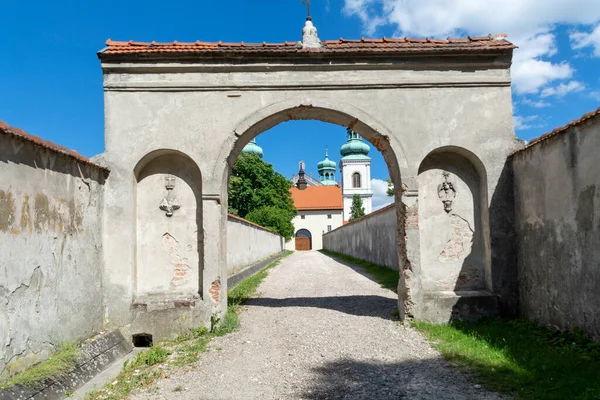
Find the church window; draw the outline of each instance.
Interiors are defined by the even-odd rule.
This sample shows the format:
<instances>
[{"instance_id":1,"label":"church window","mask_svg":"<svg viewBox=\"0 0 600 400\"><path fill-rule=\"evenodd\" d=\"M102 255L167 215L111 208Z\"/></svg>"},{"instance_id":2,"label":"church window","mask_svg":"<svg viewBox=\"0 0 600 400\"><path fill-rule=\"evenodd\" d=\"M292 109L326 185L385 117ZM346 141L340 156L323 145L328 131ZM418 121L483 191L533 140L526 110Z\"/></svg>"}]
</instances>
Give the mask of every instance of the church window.
<instances>
[{"instance_id":1,"label":"church window","mask_svg":"<svg viewBox=\"0 0 600 400\"><path fill-rule=\"evenodd\" d=\"M353 188L360 188L361 186L361 177L360 173L356 172L352 175L353 183Z\"/></svg>"},{"instance_id":2,"label":"church window","mask_svg":"<svg viewBox=\"0 0 600 400\"><path fill-rule=\"evenodd\" d=\"M332 215L330 214L328 214L327 217L328 219L332 219Z\"/></svg>"},{"instance_id":3,"label":"church window","mask_svg":"<svg viewBox=\"0 0 600 400\"><path fill-rule=\"evenodd\" d=\"M332 229L332 226L331 225L327 225L327 230L329 233Z\"/></svg>"},{"instance_id":4,"label":"church window","mask_svg":"<svg viewBox=\"0 0 600 400\"><path fill-rule=\"evenodd\" d=\"M300 215L301 219L305 219L305 215L301 215L301 217Z\"/></svg>"}]
</instances>

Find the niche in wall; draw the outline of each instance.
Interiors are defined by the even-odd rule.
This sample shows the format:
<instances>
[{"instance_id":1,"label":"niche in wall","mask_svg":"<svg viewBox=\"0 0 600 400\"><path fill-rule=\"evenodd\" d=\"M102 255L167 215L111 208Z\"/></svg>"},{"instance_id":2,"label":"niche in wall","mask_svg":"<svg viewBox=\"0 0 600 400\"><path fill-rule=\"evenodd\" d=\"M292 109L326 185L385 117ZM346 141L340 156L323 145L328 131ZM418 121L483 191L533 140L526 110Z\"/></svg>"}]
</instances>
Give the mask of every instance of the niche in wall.
<instances>
[{"instance_id":1,"label":"niche in wall","mask_svg":"<svg viewBox=\"0 0 600 400\"><path fill-rule=\"evenodd\" d=\"M135 289L136 297L160 297L166 295L202 296L202 286L203 254L201 175L199 168L190 158L181 153L170 151L158 151L149 155L142 160L136 169L136 254Z\"/></svg>"},{"instance_id":2,"label":"niche in wall","mask_svg":"<svg viewBox=\"0 0 600 400\"><path fill-rule=\"evenodd\" d=\"M418 181L419 187L419 222L421 247L422 283L424 291L463 291L486 290L486 273L489 260L486 243L489 239L485 225L488 221L483 212L487 210L486 180L484 170L480 173L469 159L455 151L447 150L439 150L431 153L423 160L419 169Z\"/></svg>"}]
</instances>

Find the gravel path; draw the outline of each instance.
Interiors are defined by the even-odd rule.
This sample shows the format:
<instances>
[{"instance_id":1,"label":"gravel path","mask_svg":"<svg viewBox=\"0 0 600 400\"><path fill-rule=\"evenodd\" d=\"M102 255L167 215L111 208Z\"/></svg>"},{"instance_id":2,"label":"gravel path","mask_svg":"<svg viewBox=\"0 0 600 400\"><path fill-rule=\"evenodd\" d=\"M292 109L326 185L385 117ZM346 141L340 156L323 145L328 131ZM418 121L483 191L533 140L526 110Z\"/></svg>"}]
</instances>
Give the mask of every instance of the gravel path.
<instances>
[{"instance_id":1,"label":"gravel path","mask_svg":"<svg viewBox=\"0 0 600 400\"><path fill-rule=\"evenodd\" d=\"M260 296L251 300L241 315L241 327L239 331L211 341L210 348L192 368L174 373L167 379L160 380L157 386L133 397L139 399L370 399L499 399L498 395L488 392L469 382L453 368L448 366L437 352L431 348L419 333L394 321L389 315L397 308L397 296L392 292L382 288L357 269L338 262L318 252L296 252L282 261L280 265L272 269L260 288Z\"/></svg>"}]
</instances>

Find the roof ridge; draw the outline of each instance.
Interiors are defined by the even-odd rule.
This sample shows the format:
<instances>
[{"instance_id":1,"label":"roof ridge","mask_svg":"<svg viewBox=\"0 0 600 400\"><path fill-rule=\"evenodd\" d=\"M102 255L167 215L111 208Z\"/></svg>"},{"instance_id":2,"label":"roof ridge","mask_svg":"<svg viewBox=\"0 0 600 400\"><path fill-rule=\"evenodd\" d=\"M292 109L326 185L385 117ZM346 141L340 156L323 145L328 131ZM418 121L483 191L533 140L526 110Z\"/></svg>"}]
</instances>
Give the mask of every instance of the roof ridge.
<instances>
[{"instance_id":1,"label":"roof ridge","mask_svg":"<svg viewBox=\"0 0 600 400\"><path fill-rule=\"evenodd\" d=\"M570 121L566 124L555 128L551 131L545 133L536 138L532 139L526 146L513 152L509 157L528 149L542 142L560 134L566 133L569 129L587 121L592 118L600 116L600 106L595 110L591 111L584 114L579 118Z\"/></svg>"},{"instance_id":2,"label":"roof ridge","mask_svg":"<svg viewBox=\"0 0 600 400\"><path fill-rule=\"evenodd\" d=\"M109 170L108 168L97 164L93 162L88 158L80 154L76 151L50 141L45 140L38 136L30 134L19 128L10 126L4 121L0 120L0 132L29 142L33 144L60 154L68 156L82 162L107 171Z\"/></svg>"},{"instance_id":3,"label":"roof ridge","mask_svg":"<svg viewBox=\"0 0 600 400\"><path fill-rule=\"evenodd\" d=\"M499 47L508 49L517 48L506 39L507 34L490 34L486 36L459 38L449 37L445 39L426 38L389 38L385 37L375 38L345 39L341 37L336 40L322 40L323 48L313 50L318 51L347 51L351 49L358 51L377 51L381 49L394 50L420 51L419 47L430 49L439 49L458 50L475 49L479 51L488 48L494 49ZM285 41L281 43L268 43L264 41L260 43L230 42L206 42L198 40L191 42L180 42L176 40L171 42L115 41L109 38L106 42L107 47L100 52L107 54L132 53L150 53L165 50L172 52L178 52L210 50L226 51L228 48L261 49L265 50L276 51L280 48L293 48L297 50L298 41ZM419 44L423 46L413 46Z\"/></svg>"}]
</instances>

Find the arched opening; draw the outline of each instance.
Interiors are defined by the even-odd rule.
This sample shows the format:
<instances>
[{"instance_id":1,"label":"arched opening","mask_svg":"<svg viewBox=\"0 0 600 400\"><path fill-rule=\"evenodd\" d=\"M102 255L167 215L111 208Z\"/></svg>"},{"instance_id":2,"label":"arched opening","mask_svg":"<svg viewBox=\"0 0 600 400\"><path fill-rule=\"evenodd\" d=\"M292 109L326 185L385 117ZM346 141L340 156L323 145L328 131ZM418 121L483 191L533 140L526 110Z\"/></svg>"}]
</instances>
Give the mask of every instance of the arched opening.
<instances>
[{"instance_id":1,"label":"arched opening","mask_svg":"<svg viewBox=\"0 0 600 400\"><path fill-rule=\"evenodd\" d=\"M295 251L307 251L312 249L312 236L311 232L306 229L301 229L296 232L295 237Z\"/></svg>"},{"instance_id":2,"label":"arched opening","mask_svg":"<svg viewBox=\"0 0 600 400\"><path fill-rule=\"evenodd\" d=\"M146 304L154 299L158 301L166 294L184 297L197 297L202 295L203 247L202 210L202 178L199 168L188 156L173 150L157 150L145 156L135 167L136 257L133 285L134 302Z\"/></svg>"},{"instance_id":3,"label":"arched opening","mask_svg":"<svg viewBox=\"0 0 600 400\"><path fill-rule=\"evenodd\" d=\"M222 198L227 198L228 179L235 161L246 145L260 134L284 122L295 120L312 120L331 123L345 128L349 128L355 139L362 137L379 151L386 165L389 177L394 184L394 191L393 202L399 205L396 209L397 235L396 251L398 255L398 269L403 270L411 267L406 255L407 247L404 222L405 208L401 203L402 195L401 169L407 169L408 165L402 147L393 134L369 115L353 107L338 102L335 107L313 102L309 105L299 105L293 100L271 105L250 116L234 129L235 134L230 141L230 149L223 149L222 154L227 160L227 165L223 177ZM400 274L401 278L398 287L400 315L402 319L406 311L411 312L411 299L410 290L404 280L405 274ZM313 233L311 240L311 248L315 249L315 235L320 235L334 228L326 225L321 229ZM413 253L418 250L418 243L411 238L410 246ZM352 187L352 175L342 177L342 181L347 178L348 187ZM360 175L361 188L370 177ZM348 210L351 206L351 198L348 198ZM322 177L326 179L331 176L323 173ZM416 279L411 284L419 283ZM230 151L226 156L225 151ZM308 216L303 213L304 218Z\"/></svg>"},{"instance_id":4,"label":"arched opening","mask_svg":"<svg viewBox=\"0 0 600 400\"><path fill-rule=\"evenodd\" d=\"M361 188L361 177L360 173L356 172L352 174L352 187L355 188Z\"/></svg>"}]
</instances>

